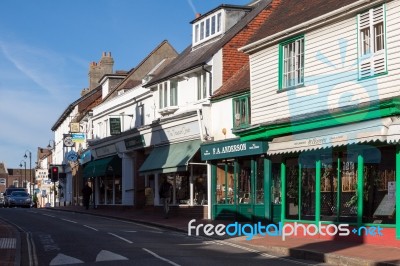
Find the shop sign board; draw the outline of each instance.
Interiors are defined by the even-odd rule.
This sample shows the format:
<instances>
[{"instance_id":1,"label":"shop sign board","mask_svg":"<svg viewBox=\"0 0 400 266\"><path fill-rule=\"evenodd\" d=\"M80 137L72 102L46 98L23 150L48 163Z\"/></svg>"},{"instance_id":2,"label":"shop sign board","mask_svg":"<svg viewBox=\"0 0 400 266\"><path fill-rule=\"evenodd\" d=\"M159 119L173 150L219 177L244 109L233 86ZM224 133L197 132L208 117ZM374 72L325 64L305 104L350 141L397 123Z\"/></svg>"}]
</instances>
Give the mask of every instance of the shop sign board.
<instances>
[{"instance_id":1,"label":"shop sign board","mask_svg":"<svg viewBox=\"0 0 400 266\"><path fill-rule=\"evenodd\" d=\"M237 139L233 139L235 140L230 140L222 142L213 143L209 143L201 145L201 152L202 160L210 160L230 158L240 157L261 154L266 153L267 149L267 142L259 141L248 141L244 142Z\"/></svg>"},{"instance_id":2,"label":"shop sign board","mask_svg":"<svg viewBox=\"0 0 400 266\"><path fill-rule=\"evenodd\" d=\"M130 138L124 140L125 144L125 148L128 149L144 147L145 143L143 135L140 135Z\"/></svg>"},{"instance_id":3,"label":"shop sign board","mask_svg":"<svg viewBox=\"0 0 400 266\"><path fill-rule=\"evenodd\" d=\"M98 148L95 149L96 155L96 157L103 157L112 154L116 154L117 152L117 150L114 144L110 144L112 145L109 145Z\"/></svg>"},{"instance_id":4,"label":"shop sign board","mask_svg":"<svg viewBox=\"0 0 400 266\"><path fill-rule=\"evenodd\" d=\"M121 133L121 121L120 117L110 117L109 121L110 123L110 135L117 135Z\"/></svg>"},{"instance_id":5,"label":"shop sign board","mask_svg":"<svg viewBox=\"0 0 400 266\"><path fill-rule=\"evenodd\" d=\"M73 133L71 134L72 140L73 142L77 143L81 143L85 142L85 133Z\"/></svg>"}]
</instances>

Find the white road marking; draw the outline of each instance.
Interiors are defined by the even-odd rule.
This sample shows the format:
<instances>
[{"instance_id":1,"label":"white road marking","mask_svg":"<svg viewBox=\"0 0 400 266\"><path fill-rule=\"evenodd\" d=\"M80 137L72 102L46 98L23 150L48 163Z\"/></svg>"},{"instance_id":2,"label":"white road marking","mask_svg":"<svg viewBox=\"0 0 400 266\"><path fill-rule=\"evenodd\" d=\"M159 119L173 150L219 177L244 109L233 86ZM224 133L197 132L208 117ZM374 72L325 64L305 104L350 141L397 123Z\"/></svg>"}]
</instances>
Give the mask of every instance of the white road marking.
<instances>
[{"instance_id":1,"label":"white road marking","mask_svg":"<svg viewBox=\"0 0 400 266\"><path fill-rule=\"evenodd\" d=\"M42 214L42 215L54 218L57 217L52 215L47 214Z\"/></svg>"},{"instance_id":2,"label":"white road marking","mask_svg":"<svg viewBox=\"0 0 400 266\"><path fill-rule=\"evenodd\" d=\"M96 257L96 262L103 261L107 261L124 260L129 260L129 259L125 257L115 253L109 251L103 250L99 252L99 253Z\"/></svg>"},{"instance_id":3,"label":"white road marking","mask_svg":"<svg viewBox=\"0 0 400 266\"><path fill-rule=\"evenodd\" d=\"M282 258L282 257L275 256L265 253L259 251L254 249L243 246L229 242L221 240L217 240L215 241L220 242L226 245L240 249L250 252L259 254L260 256L277 259L280 260L301 265L310 265L309 263L305 263L294 260Z\"/></svg>"},{"instance_id":4,"label":"white road marking","mask_svg":"<svg viewBox=\"0 0 400 266\"><path fill-rule=\"evenodd\" d=\"M75 223L76 224L78 222L66 219L61 219L68 222Z\"/></svg>"},{"instance_id":5,"label":"white road marking","mask_svg":"<svg viewBox=\"0 0 400 266\"><path fill-rule=\"evenodd\" d=\"M138 231L131 230L127 230L129 231L125 231L123 232L132 233L136 233Z\"/></svg>"},{"instance_id":6,"label":"white road marking","mask_svg":"<svg viewBox=\"0 0 400 266\"><path fill-rule=\"evenodd\" d=\"M99 231L97 229L87 225L82 225L85 227L91 229L95 231Z\"/></svg>"},{"instance_id":7,"label":"white road marking","mask_svg":"<svg viewBox=\"0 0 400 266\"><path fill-rule=\"evenodd\" d=\"M162 257L151 251L145 248L142 248L142 249L155 257L168 263L175 266L180 266L180 265L172 261Z\"/></svg>"},{"instance_id":8,"label":"white road marking","mask_svg":"<svg viewBox=\"0 0 400 266\"><path fill-rule=\"evenodd\" d=\"M0 249L15 249L16 247L16 238L0 238Z\"/></svg>"},{"instance_id":9,"label":"white road marking","mask_svg":"<svg viewBox=\"0 0 400 266\"><path fill-rule=\"evenodd\" d=\"M129 240L117 235L112 233L107 233L118 238L122 240L127 242L128 243L132 244L133 242Z\"/></svg>"},{"instance_id":10,"label":"white road marking","mask_svg":"<svg viewBox=\"0 0 400 266\"><path fill-rule=\"evenodd\" d=\"M59 253L56 257L52 259L49 265L51 266L56 265L76 264L79 264L84 263L84 262L76 258L72 257Z\"/></svg>"}]
</instances>

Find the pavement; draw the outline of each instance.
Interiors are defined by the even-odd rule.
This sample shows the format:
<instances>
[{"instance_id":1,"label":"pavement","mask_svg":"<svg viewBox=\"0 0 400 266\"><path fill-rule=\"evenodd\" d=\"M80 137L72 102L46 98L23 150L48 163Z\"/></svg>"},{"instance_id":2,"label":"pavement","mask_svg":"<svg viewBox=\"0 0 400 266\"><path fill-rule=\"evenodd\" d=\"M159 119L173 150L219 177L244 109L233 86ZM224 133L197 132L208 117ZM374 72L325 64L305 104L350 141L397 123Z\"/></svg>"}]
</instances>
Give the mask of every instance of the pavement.
<instances>
[{"instance_id":1,"label":"pavement","mask_svg":"<svg viewBox=\"0 0 400 266\"><path fill-rule=\"evenodd\" d=\"M380 246L376 245L338 241L329 241L321 239L313 239L302 237L292 237L288 238L284 241L279 237L267 236L255 237L251 240L246 240L245 236L217 239L225 241L245 247L252 251L257 250L257 251L283 257L291 257L319 262L334 265L352 265L356 266L365 265L400 265L400 248ZM188 223L192 218L179 216L172 213L167 220L163 215L161 209L152 207L143 209L125 208L91 208L87 210L81 206L66 206L62 207L48 208L48 210L77 212L106 217L109 217L166 228L186 233L188 232ZM0 266L20 266L20 233L18 229L8 223L0 217ZM193 225L200 224L212 224L216 225L220 223L228 224L226 221L214 221L198 218Z\"/></svg>"}]
</instances>

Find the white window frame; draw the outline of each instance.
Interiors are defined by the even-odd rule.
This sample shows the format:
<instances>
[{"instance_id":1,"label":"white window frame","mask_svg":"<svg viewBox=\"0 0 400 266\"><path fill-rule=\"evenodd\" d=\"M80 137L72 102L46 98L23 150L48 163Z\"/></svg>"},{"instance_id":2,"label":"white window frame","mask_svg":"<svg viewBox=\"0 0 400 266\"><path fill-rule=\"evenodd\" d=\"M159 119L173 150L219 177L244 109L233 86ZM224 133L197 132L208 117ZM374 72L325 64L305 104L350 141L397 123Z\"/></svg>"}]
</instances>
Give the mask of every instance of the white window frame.
<instances>
[{"instance_id":1,"label":"white window frame","mask_svg":"<svg viewBox=\"0 0 400 266\"><path fill-rule=\"evenodd\" d=\"M196 45L206 41L222 33L225 26L224 23L225 14L224 10L219 10L218 12L211 14L210 15L205 17L193 24L192 28L193 30L193 45Z\"/></svg>"},{"instance_id":2,"label":"white window frame","mask_svg":"<svg viewBox=\"0 0 400 266\"><path fill-rule=\"evenodd\" d=\"M280 89L284 89L289 88L296 87L304 85L304 66L305 62L304 55L304 50L305 40L304 36L300 36L300 37L290 40L281 44L280 45L282 55L281 68L281 80Z\"/></svg>"},{"instance_id":3,"label":"white window frame","mask_svg":"<svg viewBox=\"0 0 400 266\"><path fill-rule=\"evenodd\" d=\"M173 106L178 106L178 83L177 79L172 81L165 81L159 84L158 84L159 104L159 108L160 110ZM176 87L171 86L171 84L176 84Z\"/></svg>"},{"instance_id":4,"label":"white window frame","mask_svg":"<svg viewBox=\"0 0 400 266\"><path fill-rule=\"evenodd\" d=\"M200 71L196 76L196 100L199 101L205 99L207 99L209 96L209 74L205 71Z\"/></svg>"},{"instance_id":5,"label":"white window frame","mask_svg":"<svg viewBox=\"0 0 400 266\"><path fill-rule=\"evenodd\" d=\"M363 13L357 15L358 31L358 55L359 59L358 68L358 78L361 79L367 78L386 73L387 69L386 62L386 24L385 19L386 15L385 4L370 9ZM380 29L380 31L376 30Z\"/></svg>"}]
</instances>

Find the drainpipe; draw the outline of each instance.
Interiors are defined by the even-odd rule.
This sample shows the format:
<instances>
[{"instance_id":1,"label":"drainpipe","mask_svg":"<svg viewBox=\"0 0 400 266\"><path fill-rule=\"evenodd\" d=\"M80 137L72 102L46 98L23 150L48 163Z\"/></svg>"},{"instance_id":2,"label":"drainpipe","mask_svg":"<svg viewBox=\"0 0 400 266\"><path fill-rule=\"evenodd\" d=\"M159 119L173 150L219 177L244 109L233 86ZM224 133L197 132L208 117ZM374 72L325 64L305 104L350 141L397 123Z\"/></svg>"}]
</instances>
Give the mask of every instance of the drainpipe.
<instances>
[{"instance_id":1,"label":"drainpipe","mask_svg":"<svg viewBox=\"0 0 400 266\"><path fill-rule=\"evenodd\" d=\"M200 139L202 143L204 138L203 132L202 117L202 109L197 109L197 114L199 129Z\"/></svg>"}]
</instances>

